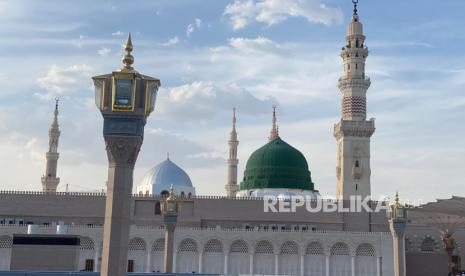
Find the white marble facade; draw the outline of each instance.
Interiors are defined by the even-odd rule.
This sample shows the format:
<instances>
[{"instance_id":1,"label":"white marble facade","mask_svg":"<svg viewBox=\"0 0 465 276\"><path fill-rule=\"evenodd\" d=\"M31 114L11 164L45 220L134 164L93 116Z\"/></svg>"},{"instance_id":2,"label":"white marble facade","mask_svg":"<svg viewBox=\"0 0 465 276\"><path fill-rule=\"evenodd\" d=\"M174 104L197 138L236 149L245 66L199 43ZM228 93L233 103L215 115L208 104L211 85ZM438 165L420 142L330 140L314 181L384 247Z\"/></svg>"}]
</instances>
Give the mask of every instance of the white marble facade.
<instances>
[{"instance_id":1,"label":"white marble facade","mask_svg":"<svg viewBox=\"0 0 465 276\"><path fill-rule=\"evenodd\" d=\"M318 276L361 276L392 275L392 240L390 233L378 232L356 232L320 231L314 232L235 230L215 228L211 229L177 228L175 238L174 272L186 272L228 274L244 274ZM132 260L134 272L142 272L163 271L164 230L160 228L132 226L128 258ZM68 233L81 235L80 271L86 269L86 261L94 264L94 271L98 271L101 254L103 227L70 226ZM0 226L0 270L9 270L12 234L27 233L27 226ZM38 233L49 234L56 230L52 227L39 227Z\"/></svg>"}]
</instances>

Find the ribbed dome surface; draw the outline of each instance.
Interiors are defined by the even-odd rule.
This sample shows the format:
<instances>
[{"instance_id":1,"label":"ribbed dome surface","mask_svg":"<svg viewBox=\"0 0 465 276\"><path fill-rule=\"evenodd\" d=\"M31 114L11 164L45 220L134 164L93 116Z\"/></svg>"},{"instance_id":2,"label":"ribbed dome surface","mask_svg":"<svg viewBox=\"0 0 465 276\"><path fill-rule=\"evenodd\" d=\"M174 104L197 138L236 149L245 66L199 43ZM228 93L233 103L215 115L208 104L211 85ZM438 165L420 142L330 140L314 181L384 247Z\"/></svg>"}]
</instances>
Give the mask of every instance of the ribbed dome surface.
<instances>
[{"instance_id":1,"label":"ribbed dome surface","mask_svg":"<svg viewBox=\"0 0 465 276\"><path fill-rule=\"evenodd\" d=\"M255 151L250 157L247 162L243 180L240 185L240 190L244 190L270 188L298 189L307 190L314 190L314 186L311 180L311 176L306 159L302 153L288 144L279 137Z\"/></svg>"}]
</instances>

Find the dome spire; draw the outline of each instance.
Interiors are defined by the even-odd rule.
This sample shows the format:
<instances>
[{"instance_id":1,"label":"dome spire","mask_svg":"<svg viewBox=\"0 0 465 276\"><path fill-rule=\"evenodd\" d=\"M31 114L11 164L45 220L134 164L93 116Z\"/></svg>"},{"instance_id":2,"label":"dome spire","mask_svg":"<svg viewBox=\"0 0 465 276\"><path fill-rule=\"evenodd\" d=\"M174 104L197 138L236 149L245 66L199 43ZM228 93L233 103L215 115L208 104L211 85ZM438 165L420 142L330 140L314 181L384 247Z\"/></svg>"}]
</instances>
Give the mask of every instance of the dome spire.
<instances>
[{"instance_id":1,"label":"dome spire","mask_svg":"<svg viewBox=\"0 0 465 276\"><path fill-rule=\"evenodd\" d=\"M279 137L277 126L276 111L276 105L273 105L272 125L272 128L270 132L269 141L272 141Z\"/></svg>"}]
</instances>

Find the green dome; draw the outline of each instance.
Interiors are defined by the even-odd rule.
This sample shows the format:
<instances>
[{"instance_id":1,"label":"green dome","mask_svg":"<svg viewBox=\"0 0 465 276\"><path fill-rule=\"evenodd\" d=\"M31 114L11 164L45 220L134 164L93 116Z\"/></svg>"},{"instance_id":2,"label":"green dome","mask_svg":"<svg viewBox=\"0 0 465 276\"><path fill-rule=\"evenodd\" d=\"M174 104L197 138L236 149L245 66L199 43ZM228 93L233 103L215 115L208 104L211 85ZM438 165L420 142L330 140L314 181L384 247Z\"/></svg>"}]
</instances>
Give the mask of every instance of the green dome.
<instances>
[{"instance_id":1,"label":"green dome","mask_svg":"<svg viewBox=\"0 0 465 276\"><path fill-rule=\"evenodd\" d=\"M302 153L284 141L279 136L277 138L258 149L251 155L247 162L243 180L240 184L239 190L261 189L268 188L296 189L305 190L314 190L314 185L311 180L311 174L306 160Z\"/></svg>"}]
</instances>

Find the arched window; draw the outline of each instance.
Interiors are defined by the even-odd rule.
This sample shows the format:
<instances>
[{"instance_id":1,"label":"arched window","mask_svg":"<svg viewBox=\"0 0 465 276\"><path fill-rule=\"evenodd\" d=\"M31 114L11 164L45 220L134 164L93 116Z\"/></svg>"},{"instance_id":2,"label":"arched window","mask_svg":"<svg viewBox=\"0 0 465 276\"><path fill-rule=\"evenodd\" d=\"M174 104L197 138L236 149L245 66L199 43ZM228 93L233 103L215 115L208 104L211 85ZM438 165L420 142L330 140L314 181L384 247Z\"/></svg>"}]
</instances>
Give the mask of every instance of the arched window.
<instances>
[{"instance_id":1,"label":"arched window","mask_svg":"<svg viewBox=\"0 0 465 276\"><path fill-rule=\"evenodd\" d=\"M207 242L204 247L204 255L202 260L203 262L204 273L211 274L220 274L224 273L224 269L223 262L224 264L223 246L221 242L217 239L212 239Z\"/></svg>"},{"instance_id":2,"label":"arched window","mask_svg":"<svg viewBox=\"0 0 465 276\"><path fill-rule=\"evenodd\" d=\"M298 254L298 246L295 242L291 241L287 241L282 244L280 251L279 260L279 275L300 275L300 257Z\"/></svg>"},{"instance_id":3,"label":"arched window","mask_svg":"<svg viewBox=\"0 0 465 276\"><path fill-rule=\"evenodd\" d=\"M192 273L193 272L198 272L198 263L199 265L198 257L198 253L197 242L192 239L189 238L182 240L178 248L177 265L177 272L183 273L184 272Z\"/></svg>"},{"instance_id":4,"label":"arched window","mask_svg":"<svg viewBox=\"0 0 465 276\"><path fill-rule=\"evenodd\" d=\"M356 160L355 163L355 167L359 168L360 167L359 160Z\"/></svg>"},{"instance_id":5,"label":"arched window","mask_svg":"<svg viewBox=\"0 0 465 276\"><path fill-rule=\"evenodd\" d=\"M160 272L163 271L164 257L164 242L165 242L164 238L159 238L153 243L152 248L152 262L151 266L150 271Z\"/></svg>"},{"instance_id":6,"label":"arched window","mask_svg":"<svg viewBox=\"0 0 465 276\"><path fill-rule=\"evenodd\" d=\"M136 237L136 238L131 239L128 246L128 250L131 251L145 251L146 249L146 245L145 241L141 238Z\"/></svg>"},{"instance_id":7,"label":"arched window","mask_svg":"<svg viewBox=\"0 0 465 276\"><path fill-rule=\"evenodd\" d=\"M80 250L94 250L94 244L93 240L88 237L81 237L80 240Z\"/></svg>"},{"instance_id":8,"label":"arched window","mask_svg":"<svg viewBox=\"0 0 465 276\"><path fill-rule=\"evenodd\" d=\"M159 238L161 239L157 239L153 244L152 248L152 252L163 252L164 250L164 242L165 242L164 238Z\"/></svg>"},{"instance_id":9,"label":"arched window","mask_svg":"<svg viewBox=\"0 0 465 276\"><path fill-rule=\"evenodd\" d=\"M274 251L273 246L270 241L262 240L257 243L255 247L254 265L254 269L253 274L266 274L270 275L275 273L274 269L275 265Z\"/></svg>"},{"instance_id":10,"label":"arched window","mask_svg":"<svg viewBox=\"0 0 465 276\"><path fill-rule=\"evenodd\" d=\"M246 242L242 240L237 240L233 242L230 248L230 253L248 253L248 246Z\"/></svg>"},{"instance_id":11,"label":"arched window","mask_svg":"<svg viewBox=\"0 0 465 276\"><path fill-rule=\"evenodd\" d=\"M370 244L364 243L357 247L356 251L355 266L355 275L360 276L369 276L376 275L377 267L377 260L376 260L374 247Z\"/></svg>"},{"instance_id":12,"label":"arched window","mask_svg":"<svg viewBox=\"0 0 465 276\"><path fill-rule=\"evenodd\" d=\"M346 244L342 242L338 242L331 247L330 254L330 276L351 276L351 259L349 255L349 249Z\"/></svg>"},{"instance_id":13,"label":"arched window","mask_svg":"<svg viewBox=\"0 0 465 276\"><path fill-rule=\"evenodd\" d=\"M421 244L421 252L434 252L435 250L435 243L434 239L430 237L425 237L427 238L424 238Z\"/></svg>"},{"instance_id":14,"label":"arched window","mask_svg":"<svg viewBox=\"0 0 465 276\"><path fill-rule=\"evenodd\" d=\"M164 190L159 194L163 197L167 197L169 194L169 192L165 190Z\"/></svg>"},{"instance_id":15,"label":"arched window","mask_svg":"<svg viewBox=\"0 0 465 276\"><path fill-rule=\"evenodd\" d=\"M246 242L242 240L237 240L232 243L230 247L229 254L228 274L232 274L236 275L241 274L250 274L250 263L249 248Z\"/></svg>"},{"instance_id":16,"label":"arched window","mask_svg":"<svg viewBox=\"0 0 465 276\"><path fill-rule=\"evenodd\" d=\"M321 243L316 241L313 241L307 245L305 250L304 263L304 268L307 276L318 276L325 275L326 259L324 252L323 247Z\"/></svg>"},{"instance_id":17,"label":"arched window","mask_svg":"<svg viewBox=\"0 0 465 276\"><path fill-rule=\"evenodd\" d=\"M180 197L183 198L185 197L185 194L183 190L180 194Z\"/></svg>"}]
</instances>

